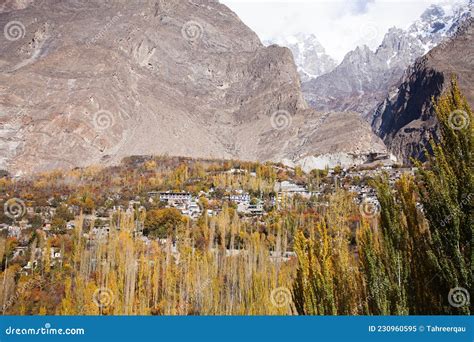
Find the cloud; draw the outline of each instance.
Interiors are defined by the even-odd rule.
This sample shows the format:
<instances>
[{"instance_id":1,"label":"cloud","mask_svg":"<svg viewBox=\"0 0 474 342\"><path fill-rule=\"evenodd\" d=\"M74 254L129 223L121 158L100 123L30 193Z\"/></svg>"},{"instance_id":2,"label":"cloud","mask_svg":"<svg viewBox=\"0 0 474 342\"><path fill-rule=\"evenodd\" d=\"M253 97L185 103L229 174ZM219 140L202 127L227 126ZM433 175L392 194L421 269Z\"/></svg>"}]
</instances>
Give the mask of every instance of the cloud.
<instances>
[{"instance_id":1,"label":"cloud","mask_svg":"<svg viewBox=\"0 0 474 342\"><path fill-rule=\"evenodd\" d=\"M373 3L376 1L374 0L354 0L353 2L349 2L349 8L351 13L355 15L363 14L368 12L368 7L369 3Z\"/></svg>"},{"instance_id":2,"label":"cloud","mask_svg":"<svg viewBox=\"0 0 474 342\"><path fill-rule=\"evenodd\" d=\"M220 1L232 9L241 19L248 26L258 34L261 40L269 40L299 33L315 34L328 53L340 62L345 54L359 45L367 45L374 50L381 42L383 37L390 27L406 28L417 19L428 6L433 3L446 2L446 0L354 0L350 1L334 0L222 0Z\"/></svg>"}]
</instances>

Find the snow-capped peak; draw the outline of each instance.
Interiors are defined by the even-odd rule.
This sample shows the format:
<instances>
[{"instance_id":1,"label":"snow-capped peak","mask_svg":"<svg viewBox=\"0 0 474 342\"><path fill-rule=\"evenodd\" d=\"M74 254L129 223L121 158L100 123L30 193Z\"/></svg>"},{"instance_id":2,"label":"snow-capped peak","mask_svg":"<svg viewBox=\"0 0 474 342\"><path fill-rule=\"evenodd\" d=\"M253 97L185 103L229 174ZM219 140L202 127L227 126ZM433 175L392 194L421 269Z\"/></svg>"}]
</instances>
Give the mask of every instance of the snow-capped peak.
<instances>
[{"instance_id":1,"label":"snow-capped peak","mask_svg":"<svg viewBox=\"0 0 474 342\"><path fill-rule=\"evenodd\" d=\"M450 37L455 33L461 22L472 15L472 0L468 1L465 0L454 3L445 3L429 6L423 13L418 20L413 23L407 30L410 36L419 40L424 48L424 53L426 53L445 39Z\"/></svg>"},{"instance_id":2,"label":"snow-capped peak","mask_svg":"<svg viewBox=\"0 0 474 342\"><path fill-rule=\"evenodd\" d=\"M303 81L315 78L331 71L335 68L336 64L335 60L328 55L323 47L314 34L297 33L297 34L280 37L262 42L266 45L276 44L282 46L288 47L292 52L296 64L301 77Z\"/></svg>"}]
</instances>

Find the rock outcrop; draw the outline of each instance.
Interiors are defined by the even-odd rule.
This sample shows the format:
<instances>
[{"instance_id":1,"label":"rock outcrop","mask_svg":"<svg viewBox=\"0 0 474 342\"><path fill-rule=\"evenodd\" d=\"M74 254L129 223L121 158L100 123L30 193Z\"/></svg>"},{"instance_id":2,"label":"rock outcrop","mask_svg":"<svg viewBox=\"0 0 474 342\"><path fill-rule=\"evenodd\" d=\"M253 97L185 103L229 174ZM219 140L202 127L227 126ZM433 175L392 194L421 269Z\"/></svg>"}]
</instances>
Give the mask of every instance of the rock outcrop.
<instances>
[{"instance_id":1,"label":"rock outcrop","mask_svg":"<svg viewBox=\"0 0 474 342\"><path fill-rule=\"evenodd\" d=\"M326 53L325 49L314 34L306 34L301 33L294 35L282 38L264 42L265 45L270 45L275 44L280 46L287 47L291 50L300 75L301 80L305 82L330 72L337 66L336 61Z\"/></svg>"}]
</instances>

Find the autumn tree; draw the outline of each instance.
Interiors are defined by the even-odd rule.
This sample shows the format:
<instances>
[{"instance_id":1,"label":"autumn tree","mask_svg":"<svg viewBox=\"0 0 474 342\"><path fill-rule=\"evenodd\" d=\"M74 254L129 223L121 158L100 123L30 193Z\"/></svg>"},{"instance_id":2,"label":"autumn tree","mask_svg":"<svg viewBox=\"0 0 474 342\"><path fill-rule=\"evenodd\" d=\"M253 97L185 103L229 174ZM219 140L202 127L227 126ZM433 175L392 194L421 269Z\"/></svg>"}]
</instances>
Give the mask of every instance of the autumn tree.
<instances>
[{"instance_id":1,"label":"autumn tree","mask_svg":"<svg viewBox=\"0 0 474 342\"><path fill-rule=\"evenodd\" d=\"M467 101L460 91L457 81L453 77L451 87L435 104L435 110L439 125L440 136L439 141L431 141L432 154L427 154L428 163L427 167L417 163L420 172L421 190L421 201L429 226L433 244L433 248L427 261L433 265L435 270L431 284L436 284L438 292L444 306L443 313L461 313L466 314L470 313L469 305L458 308L451 307L447 300L450 289L462 287L468 290L472 289L472 243L474 224L474 167L473 163L474 125L473 113Z\"/></svg>"},{"instance_id":2,"label":"autumn tree","mask_svg":"<svg viewBox=\"0 0 474 342\"><path fill-rule=\"evenodd\" d=\"M144 227L144 234L160 238L164 238L175 235L176 230L180 227L185 223L185 219L177 209L173 208L166 208L162 209L158 209L152 210L146 213L146 217Z\"/></svg>"}]
</instances>

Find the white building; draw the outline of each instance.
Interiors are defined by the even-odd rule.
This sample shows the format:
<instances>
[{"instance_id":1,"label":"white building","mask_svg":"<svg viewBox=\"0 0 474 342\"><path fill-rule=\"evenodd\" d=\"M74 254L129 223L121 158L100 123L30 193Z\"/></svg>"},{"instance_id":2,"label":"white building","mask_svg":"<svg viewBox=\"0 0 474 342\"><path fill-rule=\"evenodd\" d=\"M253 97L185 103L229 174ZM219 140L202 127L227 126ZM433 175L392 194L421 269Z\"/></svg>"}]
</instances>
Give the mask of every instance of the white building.
<instances>
[{"instance_id":1,"label":"white building","mask_svg":"<svg viewBox=\"0 0 474 342\"><path fill-rule=\"evenodd\" d=\"M249 204L251 199L249 194L247 193L242 193L240 194L234 194L229 196L229 200L238 204Z\"/></svg>"},{"instance_id":2,"label":"white building","mask_svg":"<svg viewBox=\"0 0 474 342\"><path fill-rule=\"evenodd\" d=\"M274 189L278 194L278 200L281 201L282 197L286 196L291 197L295 195L299 195L305 198L309 198L311 197L311 193L305 188L294 183L288 181L285 181L281 182L277 182Z\"/></svg>"},{"instance_id":3,"label":"white building","mask_svg":"<svg viewBox=\"0 0 474 342\"><path fill-rule=\"evenodd\" d=\"M199 217L200 213L201 213L201 209L198 204L195 200L191 200L186 206L185 208L181 210L181 213L184 215L190 216L191 218L195 218Z\"/></svg>"},{"instance_id":4,"label":"white building","mask_svg":"<svg viewBox=\"0 0 474 342\"><path fill-rule=\"evenodd\" d=\"M168 202L173 201L191 201L192 197L193 196L189 193L183 192L172 192L169 191L165 192L149 192L148 195L154 197L154 196L158 196L161 202L162 201Z\"/></svg>"}]
</instances>

